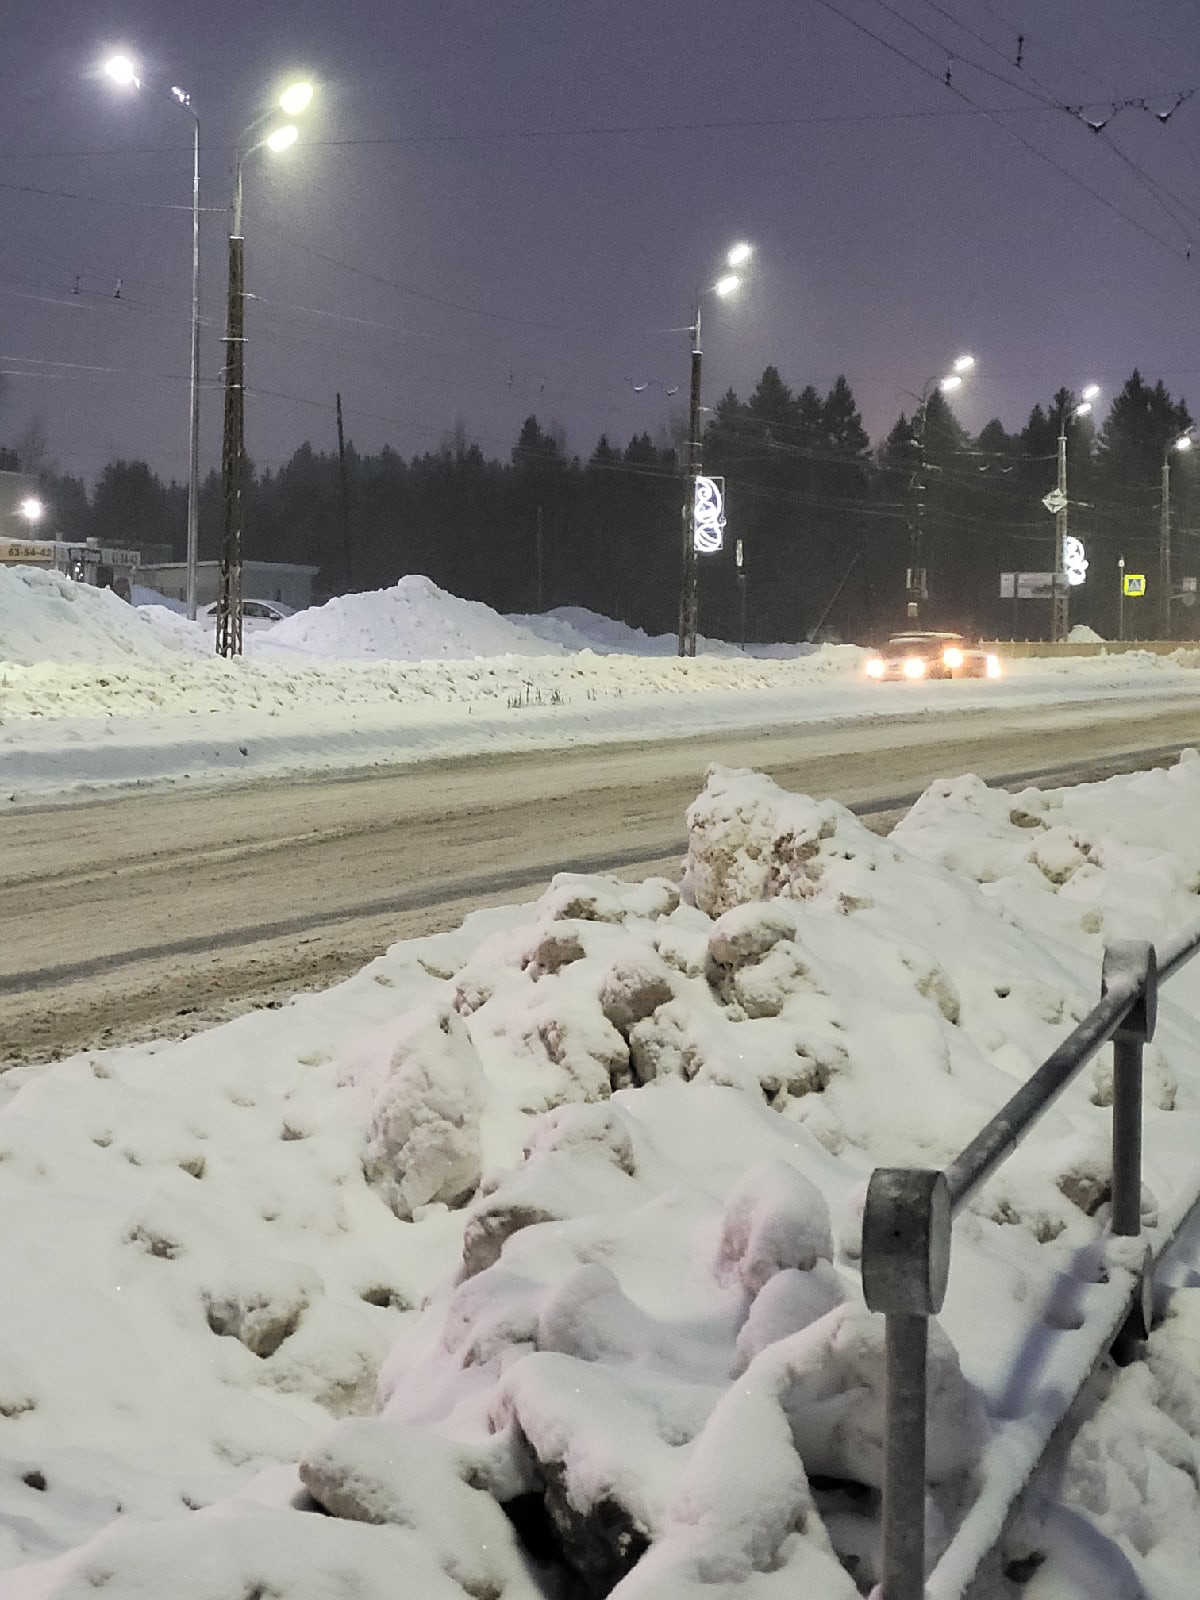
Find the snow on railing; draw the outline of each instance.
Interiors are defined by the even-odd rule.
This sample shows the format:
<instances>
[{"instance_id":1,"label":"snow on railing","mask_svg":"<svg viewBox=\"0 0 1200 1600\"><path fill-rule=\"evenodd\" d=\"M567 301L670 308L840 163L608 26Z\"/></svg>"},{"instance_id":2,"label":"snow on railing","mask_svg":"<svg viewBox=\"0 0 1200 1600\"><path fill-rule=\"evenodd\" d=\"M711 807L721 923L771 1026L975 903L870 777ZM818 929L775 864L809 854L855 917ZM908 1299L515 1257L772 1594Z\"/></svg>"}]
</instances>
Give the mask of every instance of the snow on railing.
<instances>
[{"instance_id":1,"label":"snow on railing","mask_svg":"<svg viewBox=\"0 0 1200 1600\"><path fill-rule=\"evenodd\" d=\"M868 1308L886 1315L886 1382L881 1581L872 1600L920 1600L925 1593L925 1483L928 1322L942 1307L949 1276L952 1220L978 1188L1002 1165L1037 1121L1106 1042L1114 1042L1111 1234L1136 1238L1141 1232L1142 1062L1144 1044L1154 1035L1158 986L1200 951L1200 927L1164 945L1160 959L1150 943L1116 942L1104 951L1101 1000L945 1170L877 1168L870 1179L864 1216L861 1281ZM1122 1335L1139 1339L1149 1332L1150 1257L1132 1294Z\"/></svg>"}]
</instances>

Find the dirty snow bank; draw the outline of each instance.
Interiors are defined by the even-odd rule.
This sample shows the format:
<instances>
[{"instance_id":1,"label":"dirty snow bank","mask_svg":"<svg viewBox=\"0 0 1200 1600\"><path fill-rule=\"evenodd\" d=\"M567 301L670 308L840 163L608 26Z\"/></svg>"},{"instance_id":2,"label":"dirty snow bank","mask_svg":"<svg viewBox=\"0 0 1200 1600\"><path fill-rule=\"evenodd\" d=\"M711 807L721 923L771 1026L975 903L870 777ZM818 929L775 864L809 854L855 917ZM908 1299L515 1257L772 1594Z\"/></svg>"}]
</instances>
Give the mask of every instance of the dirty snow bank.
<instances>
[{"instance_id":1,"label":"dirty snow bank","mask_svg":"<svg viewBox=\"0 0 1200 1600\"><path fill-rule=\"evenodd\" d=\"M0 1197L14 1223L0 1242L12 1313L0 1328L5 1423L0 1508L8 1565L90 1543L4 1580L13 1600L64 1600L103 1573L107 1593L212 1600L257 1584L302 1600L388 1592L402 1600L492 1592L509 1600L553 1592L555 1570L617 1597L851 1595L874 1574L882 1371L880 1324L864 1312L857 1274L859 1206L874 1164L945 1163L1093 1002L1102 940L1126 933L1125 891L1153 865L1154 892L1133 904L1134 932L1194 907L1200 760L1057 795L990 796L971 778L935 787L891 840L876 838L838 805L786 794L760 775L715 771L692 809L684 886L561 876L534 906L481 915L455 934L399 945L346 985L177 1044L122 1050L10 1075L0 1123ZM1104 1060L1061 1102L957 1225L950 1293L933 1343L929 1508L932 1551L943 1548L980 1481L1006 1472L1013 1441L1042 1425L1045 1397L1079 1376L1079 1323L1103 1294L1092 1244L1106 1207L1110 1080ZM1148 1062L1146 1216L1152 1224L1194 1180L1194 1125L1200 1105L1199 992L1175 979Z\"/></svg>"},{"instance_id":2,"label":"dirty snow bank","mask_svg":"<svg viewBox=\"0 0 1200 1600\"><path fill-rule=\"evenodd\" d=\"M47 661L93 665L107 663L147 666L173 665L182 657L201 653L209 647L198 629L162 606L134 607L109 590L78 583L58 572L29 567L0 567L0 662L29 667Z\"/></svg>"}]
</instances>

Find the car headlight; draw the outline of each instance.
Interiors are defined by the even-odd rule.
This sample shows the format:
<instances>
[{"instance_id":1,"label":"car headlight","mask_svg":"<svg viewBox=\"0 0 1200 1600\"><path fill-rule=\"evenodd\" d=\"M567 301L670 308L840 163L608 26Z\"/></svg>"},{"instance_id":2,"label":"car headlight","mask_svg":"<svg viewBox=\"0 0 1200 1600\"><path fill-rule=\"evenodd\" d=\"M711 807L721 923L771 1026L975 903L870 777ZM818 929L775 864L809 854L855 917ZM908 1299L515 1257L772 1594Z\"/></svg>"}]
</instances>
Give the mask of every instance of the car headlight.
<instances>
[{"instance_id":1,"label":"car headlight","mask_svg":"<svg viewBox=\"0 0 1200 1600\"><path fill-rule=\"evenodd\" d=\"M993 654L986 655L986 675L990 678L999 678L1001 675L1001 666L999 658Z\"/></svg>"},{"instance_id":2,"label":"car headlight","mask_svg":"<svg viewBox=\"0 0 1200 1600\"><path fill-rule=\"evenodd\" d=\"M925 676L927 669L927 663L920 657L907 657L903 668L905 676L911 679L918 679Z\"/></svg>"},{"instance_id":3,"label":"car headlight","mask_svg":"<svg viewBox=\"0 0 1200 1600\"><path fill-rule=\"evenodd\" d=\"M943 662L948 668L955 670L963 666L964 659L963 651L955 647L948 647L943 652Z\"/></svg>"},{"instance_id":4,"label":"car headlight","mask_svg":"<svg viewBox=\"0 0 1200 1600\"><path fill-rule=\"evenodd\" d=\"M882 659L876 658L872 658L867 661L865 669L867 676L874 679L879 679L883 677L885 670L885 665Z\"/></svg>"}]
</instances>

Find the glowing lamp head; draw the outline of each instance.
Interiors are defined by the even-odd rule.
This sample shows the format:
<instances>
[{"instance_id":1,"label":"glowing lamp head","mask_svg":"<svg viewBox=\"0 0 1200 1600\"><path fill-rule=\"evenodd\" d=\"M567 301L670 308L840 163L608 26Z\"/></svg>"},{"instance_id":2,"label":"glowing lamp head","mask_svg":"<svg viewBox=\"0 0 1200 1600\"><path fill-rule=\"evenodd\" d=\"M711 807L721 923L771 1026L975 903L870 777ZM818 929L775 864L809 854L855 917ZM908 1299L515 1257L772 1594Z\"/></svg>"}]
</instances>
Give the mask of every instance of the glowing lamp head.
<instances>
[{"instance_id":1,"label":"glowing lamp head","mask_svg":"<svg viewBox=\"0 0 1200 1600\"><path fill-rule=\"evenodd\" d=\"M938 386L940 391L944 394L953 392L962 386L962 377L957 373L953 373L941 379Z\"/></svg>"},{"instance_id":2,"label":"glowing lamp head","mask_svg":"<svg viewBox=\"0 0 1200 1600\"><path fill-rule=\"evenodd\" d=\"M912 680L919 680L925 676L927 669L926 663L921 657L911 656L904 661L903 671L906 677Z\"/></svg>"},{"instance_id":3,"label":"glowing lamp head","mask_svg":"<svg viewBox=\"0 0 1200 1600\"><path fill-rule=\"evenodd\" d=\"M1093 408L1091 402L1087 400L1082 400L1074 409L1072 414L1076 419L1090 414Z\"/></svg>"},{"instance_id":4,"label":"glowing lamp head","mask_svg":"<svg viewBox=\"0 0 1200 1600\"><path fill-rule=\"evenodd\" d=\"M962 650L956 647L946 647L943 652L943 663L952 670L962 668L964 657Z\"/></svg>"},{"instance_id":5,"label":"glowing lamp head","mask_svg":"<svg viewBox=\"0 0 1200 1600\"><path fill-rule=\"evenodd\" d=\"M885 664L883 660L877 657L872 657L866 662L865 671L868 677L876 680L883 678L885 670Z\"/></svg>"},{"instance_id":6,"label":"glowing lamp head","mask_svg":"<svg viewBox=\"0 0 1200 1600\"><path fill-rule=\"evenodd\" d=\"M752 246L748 243L743 241L738 243L727 253L727 263L730 267L734 268L744 265L750 258L752 254Z\"/></svg>"},{"instance_id":7,"label":"glowing lamp head","mask_svg":"<svg viewBox=\"0 0 1200 1600\"><path fill-rule=\"evenodd\" d=\"M137 86L139 81L136 64L131 58L123 54L114 54L103 63L103 71L112 81L124 87Z\"/></svg>"},{"instance_id":8,"label":"glowing lamp head","mask_svg":"<svg viewBox=\"0 0 1200 1600\"><path fill-rule=\"evenodd\" d=\"M1093 383L1085 387L1080 395L1081 401L1090 403L1099 397L1101 390L1099 385Z\"/></svg>"},{"instance_id":9,"label":"glowing lamp head","mask_svg":"<svg viewBox=\"0 0 1200 1600\"><path fill-rule=\"evenodd\" d=\"M714 286L714 290L719 297L726 298L737 290L741 282L740 277L736 274L727 274L719 279Z\"/></svg>"},{"instance_id":10,"label":"glowing lamp head","mask_svg":"<svg viewBox=\"0 0 1200 1600\"><path fill-rule=\"evenodd\" d=\"M41 499L35 496L28 496L21 501L18 508L21 516L32 525L41 521L45 512L45 504Z\"/></svg>"},{"instance_id":11,"label":"glowing lamp head","mask_svg":"<svg viewBox=\"0 0 1200 1600\"><path fill-rule=\"evenodd\" d=\"M954 360L952 367L952 372L960 376L973 370L976 363L973 355L964 353Z\"/></svg>"},{"instance_id":12,"label":"glowing lamp head","mask_svg":"<svg viewBox=\"0 0 1200 1600\"><path fill-rule=\"evenodd\" d=\"M288 86L279 97L278 105L288 117L292 117L301 114L311 103L314 96L314 87L309 81L299 81Z\"/></svg>"},{"instance_id":13,"label":"glowing lamp head","mask_svg":"<svg viewBox=\"0 0 1200 1600\"><path fill-rule=\"evenodd\" d=\"M293 124L285 124L272 132L265 141L267 148L274 153L281 153L295 143L299 135L299 129Z\"/></svg>"},{"instance_id":14,"label":"glowing lamp head","mask_svg":"<svg viewBox=\"0 0 1200 1600\"><path fill-rule=\"evenodd\" d=\"M1191 449L1193 444L1193 440L1190 433L1185 433L1174 441L1172 448L1177 451L1186 451Z\"/></svg>"}]
</instances>

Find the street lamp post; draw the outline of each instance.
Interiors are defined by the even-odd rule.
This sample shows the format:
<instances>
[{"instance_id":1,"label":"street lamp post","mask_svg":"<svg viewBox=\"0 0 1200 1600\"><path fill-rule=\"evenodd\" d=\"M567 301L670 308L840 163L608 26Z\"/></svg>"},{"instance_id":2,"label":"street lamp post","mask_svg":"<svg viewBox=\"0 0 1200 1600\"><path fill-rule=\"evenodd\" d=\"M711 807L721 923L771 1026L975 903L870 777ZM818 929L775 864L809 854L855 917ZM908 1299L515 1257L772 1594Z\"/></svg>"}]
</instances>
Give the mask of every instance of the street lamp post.
<instances>
[{"instance_id":1,"label":"street lamp post","mask_svg":"<svg viewBox=\"0 0 1200 1600\"><path fill-rule=\"evenodd\" d=\"M918 452L917 465L912 484L915 493L910 540L910 563L906 577L906 613L908 620L919 620L921 601L927 598L928 592L924 565L924 495L926 488L926 428L928 403L935 388L944 395L961 387L964 376L975 367L975 358L969 354L962 354L954 361L950 372L939 378L933 377L927 380L920 395L914 396L919 402L912 441Z\"/></svg>"},{"instance_id":2,"label":"street lamp post","mask_svg":"<svg viewBox=\"0 0 1200 1600\"><path fill-rule=\"evenodd\" d=\"M1118 640L1123 641L1125 636L1124 625L1125 577L1126 562L1125 558L1122 554L1118 559L1119 588L1118 593Z\"/></svg>"},{"instance_id":3,"label":"street lamp post","mask_svg":"<svg viewBox=\"0 0 1200 1600\"><path fill-rule=\"evenodd\" d=\"M713 292L720 298L726 298L739 287L742 278L732 270L721 276L709 289L697 295L693 323L689 330L692 342L688 430L686 453L687 472L683 518L682 574L678 629L678 655L694 657L696 653L698 614L698 572L695 542L695 502L696 480L701 474L702 462L701 386L702 382L702 354L701 333L703 293ZM742 266L749 260L753 250L749 244L739 243L728 252L725 263L731 268Z\"/></svg>"},{"instance_id":4,"label":"street lamp post","mask_svg":"<svg viewBox=\"0 0 1200 1600\"><path fill-rule=\"evenodd\" d=\"M1158 631L1160 639L1169 639L1171 634L1172 568L1170 504L1170 459L1173 451L1188 451L1192 446L1193 440L1191 428L1170 442L1164 451L1162 463L1158 587Z\"/></svg>"},{"instance_id":5,"label":"street lamp post","mask_svg":"<svg viewBox=\"0 0 1200 1600\"><path fill-rule=\"evenodd\" d=\"M298 128L287 122L244 149L240 144L236 158L232 222L228 245L222 461L222 533L217 610L216 652L225 658L241 655L243 642L243 513L245 445L244 434L244 336L245 294L243 217L244 165L249 156L263 149L279 154L298 139ZM313 89L307 84L294 84L286 90L277 103L286 114L295 115L310 103ZM271 112L254 124L248 134L275 113Z\"/></svg>"},{"instance_id":6,"label":"street lamp post","mask_svg":"<svg viewBox=\"0 0 1200 1600\"><path fill-rule=\"evenodd\" d=\"M1083 389L1079 402L1074 405L1062 404L1059 408L1059 431L1057 443L1057 477L1056 482L1057 508L1055 512L1056 532L1055 564L1053 572L1050 638L1052 642L1065 642L1069 631L1069 588L1066 557L1069 532L1069 504L1067 488L1067 440L1069 423L1091 412L1093 402L1100 394L1100 386L1092 384Z\"/></svg>"},{"instance_id":7,"label":"street lamp post","mask_svg":"<svg viewBox=\"0 0 1200 1600\"><path fill-rule=\"evenodd\" d=\"M193 142L192 199L192 267L191 346L189 398L189 460L186 544L186 603L188 618L195 620L197 612L197 592L199 476L199 356L200 338L199 259L199 150L200 140L199 121L188 92L177 86L172 86L169 95L158 95L185 110L192 120ZM110 57L104 68L107 75L118 84L142 88L136 66L127 56Z\"/></svg>"}]
</instances>

